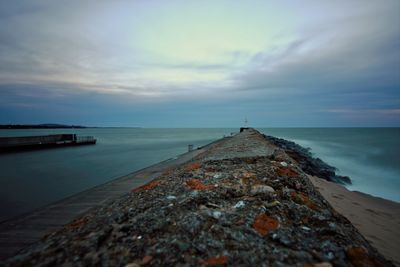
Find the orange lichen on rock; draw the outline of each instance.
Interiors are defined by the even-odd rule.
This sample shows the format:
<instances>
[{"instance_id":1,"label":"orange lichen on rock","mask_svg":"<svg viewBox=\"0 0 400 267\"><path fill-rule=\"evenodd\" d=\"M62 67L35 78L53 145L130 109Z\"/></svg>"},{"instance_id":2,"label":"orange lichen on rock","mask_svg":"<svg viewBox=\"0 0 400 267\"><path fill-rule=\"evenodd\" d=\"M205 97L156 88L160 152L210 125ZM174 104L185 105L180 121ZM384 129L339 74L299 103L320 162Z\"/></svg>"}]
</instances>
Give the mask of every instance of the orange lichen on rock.
<instances>
[{"instance_id":1,"label":"orange lichen on rock","mask_svg":"<svg viewBox=\"0 0 400 267\"><path fill-rule=\"evenodd\" d=\"M199 179L191 179L187 181L186 184L188 187L194 190L209 190L214 188L214 185L206 185L202 183Z\"/></svg>"},{"instance_id":2,"label":"orange lichen on rock","mask_svg":"<svg viewBox=\"0 0 400 267\"><path fill-rule=\"evenodd\" d=\"M145 265L149 263L153 258L152 256L148 255L147 255L143 257L142 261L142 265Z\"/></svg>"},{"instance_id":3,"label":"orange lichen on rock","mask_svg":"<svg viewBox=\"0 0 400 267\"><path fill-rule=\"evenodd\" d=\"M197 162L193 162L195 163L192 163L186 166L185 169L185 170L189 172L190 171L196 170L200 168L201 168L201 163Z\"/></svg>"},{"instance_id":4,"label":"orange lichen on rock","mask_svg":"<svg viewBox=\"0 0 400 267\"><path fill-rule=\"evenodd\" d=\"M88 218L84 217L85 218L81 218L74 221L66 226L69 229L76 229L81 227L85 225L89 220Z\"/></svg>"},{"instance_id":5,"label":"orange lichen on rock","mask_svg":"<svg viewBox=\"0 0 400 267\"><path fill-rule=\"evenodd\" d=\"M278 168L276 171L276 175L279 176L296 177L298 177L299 174L297 172L290 168Z\"/></svg>"},{"instance_id":6,"label":"orange lichen on rock","mask_svg":"<svg viewBox=\"0 0 400 267\"><path fill-rule=\"evenodd\" d=\"M377 262L368 255L366 249L365 249L361 247L351 247L347 249L346 253L351 262L353 266L358 267L374 267L383 266L383 265Z\"/></svg>"},{"instance_id":7,"label":"orange lichen on rock","mask_svg":"<svg viewBox=\"0 0 400 267\"><path fill-rule=\"evenodd\" d=\"M240 180L240 183L243 185L252 185L258 182L257 178L255 173L249 172L247 172L243 174Z\"/></svg>"},{"instance_id":8,"label":"orange lichen on rock","mask_svg":"<svg viewBox=\"0 0 400 267\"><path fill-rule=\"evenodd\" d=\"M301 204L305 205L311 209L316 210L318 210L318 208L316 204L310 200L310 199L305 193L301 192L298 193L293 191L292 193L291 191L291 197L293 201L299 204Z\"/></svg>"},{"instance_id":9,"label":"orange lichen on rock","mask_svg":"<svg viewBox=\"0 0 400 267\"><path fill-rule=\"evenodd\" d=\"M228 260L228 257L226 256L214 256L216 257L211 257L205 260L204 263L207 265L212 266L219 265L223 265L227 264Z\"/></svg>"},{"instance_id":10,"label":"orange lichen on rock","mask_svg":"<svg viewBox=\"0 0 400 267\"><path fill-rule=\"evenodd\" d=\"M162 174L162 176L168 176L172 174L173 173L173 169L167 169L169 170L165 170Z\"/></svg>"},{"instance_id":11,"label":"orange lichen on rock","mask_svg":"<svg viewBox=\"0 0 400 267\"><path fill-rule=\"evenodd\" d=\"M270 217L263 213L257 215L252 226L260 235L264 236L269 233L269 232L278 228L279 226L279 221L278 221L275 219Z\"/></svg>"},{"instance_id":12,"label":"orange lichen on rock","mask_svg":"<svg viewBox=\"0 0 400 267\"><path fill-rule=\"evenodd\" d=\"M161 182L159 181L153 181L137 188L131 190L131 192L136 192L134 193L138 192L150 190L158 186Z\"/></svg>"}]
</instances>

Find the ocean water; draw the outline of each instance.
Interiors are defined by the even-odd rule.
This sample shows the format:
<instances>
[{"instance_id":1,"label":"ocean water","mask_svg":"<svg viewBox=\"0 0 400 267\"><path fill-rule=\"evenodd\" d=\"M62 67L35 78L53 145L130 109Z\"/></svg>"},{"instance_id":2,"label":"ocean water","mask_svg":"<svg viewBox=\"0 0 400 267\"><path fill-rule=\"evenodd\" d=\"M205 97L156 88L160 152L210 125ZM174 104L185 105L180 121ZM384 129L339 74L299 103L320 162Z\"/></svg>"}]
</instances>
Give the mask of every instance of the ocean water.
<instances>
[{"instance_id":1,"label":"ocean water","mask_svg":"<svg viewBox=\"0 0 400 267\"><path fill-rule=\"evenodd\" d=\"M192 144L196 147L207 144L239 129L152 129L130 128L89 128L87 129L70 129L0 130L0 136L16 136L41 135L61 133L72 133L95 136L99 142L95 145L52 149L6 154L0 154L0 221L48 204L100 184L186 152L188 144ZM340 174L350 176L354 183L349 188L400 202L400 128L292 128L267 128L258 130L266 134L291 140L311 149L315 156L338 168Z\"/></svg>"},{"instance_id":2,"label":"ocean water","mask_svg":"<svg viewBox=\"0 0 400 267\"><path fill-rule=\"evenodd\" d=\"M372 195L400 202L400 128L293 128L295 129L288 128L284 129L260 129L263 133L293 141L302 146L310 148L315 157L318 157L338 169L338 173L350 177L352 181L352 185L346 187L351 190L363 192Z\"/></svg>"},{"instance_id":3,"label":"ocean water","mask_svg":"<svg viewBox=\"0 0 400 267\"><path fill-rule=\"evenodd\" d=\"M0 130L0 136L19 136L42 135L64 133L74 133L84 136L94 136L97 140L97 145L90 145L21 152L9 154L0 154L0 221L45 205L98 185L184 153L188 151L188 144L192 144L196 147L207 144L226 135L230 135L231 131L238 131L238 129L152 129L130 128L88 128L86 129L48 129L18 130Z\"/></svg>"}]
</instances>

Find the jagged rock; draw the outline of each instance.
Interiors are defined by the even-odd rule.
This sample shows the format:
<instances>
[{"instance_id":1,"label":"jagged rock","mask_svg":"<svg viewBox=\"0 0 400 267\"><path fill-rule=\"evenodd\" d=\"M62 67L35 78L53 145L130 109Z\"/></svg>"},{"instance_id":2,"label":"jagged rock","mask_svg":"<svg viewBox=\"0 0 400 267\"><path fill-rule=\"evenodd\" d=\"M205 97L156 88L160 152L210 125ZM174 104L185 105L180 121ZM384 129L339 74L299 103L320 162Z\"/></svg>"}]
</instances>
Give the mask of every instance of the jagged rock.
<instances>
[{"instance_id":1,"label":"jagged rock","mask_svg":"<svg viewBox=\"0 0 400 267\"><path fill-rule=\"evenodd\" d=\"M292 158L298 163L300 168L306 173L310 175L316 176L323 179L343 184L351 184L351 179L346 176L336 175L336 168L329 165L318 158L314 158L309 148L304 148L293 142L286 140L270 136L264 136L269 140L282 149Z\"/></svg>"}]
</instances>

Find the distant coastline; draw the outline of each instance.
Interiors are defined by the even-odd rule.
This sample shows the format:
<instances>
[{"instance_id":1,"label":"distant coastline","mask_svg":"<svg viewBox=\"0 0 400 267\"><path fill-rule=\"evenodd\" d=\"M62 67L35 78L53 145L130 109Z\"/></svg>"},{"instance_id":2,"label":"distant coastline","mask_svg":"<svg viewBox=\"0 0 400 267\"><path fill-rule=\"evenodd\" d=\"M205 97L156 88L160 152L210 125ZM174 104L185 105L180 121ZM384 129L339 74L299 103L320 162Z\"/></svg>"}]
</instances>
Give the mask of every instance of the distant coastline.
<instances>
[{"instance_id":1,"label":"distant coastline","mask_svg":"<svg viewBox=\"0 0 400 267\"><path fill-rule=\"evenodd\" d=\"M70 128L74 129L89 128L98 128L96 127L89 127L77 125L73 125L53 124L6 124L4 125L0 125L0 129L63 129Z\"/></svg>"}]
</instances>

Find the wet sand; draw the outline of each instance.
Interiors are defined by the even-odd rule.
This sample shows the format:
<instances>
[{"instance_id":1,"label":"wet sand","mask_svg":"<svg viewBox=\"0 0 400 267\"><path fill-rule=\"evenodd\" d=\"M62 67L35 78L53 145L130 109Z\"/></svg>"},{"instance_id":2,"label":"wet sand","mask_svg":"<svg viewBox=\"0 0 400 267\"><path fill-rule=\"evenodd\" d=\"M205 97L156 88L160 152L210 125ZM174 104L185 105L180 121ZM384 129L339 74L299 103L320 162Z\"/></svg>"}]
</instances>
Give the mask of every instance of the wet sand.
<instances>
[{"instance_id":1,"label":"wet sand","mask_svg":"<svg viewBox=\"0 0 400 267\"><path fill-rule=\"evenodd\" d=\"M396 266L400 266L400 203L395 202L356 191L350 191L342 186L313 176L309 176L310 180L328 202L340 213L347 218L376 249L388 259L392 261Z\"/></svg>"}]
</instances>

